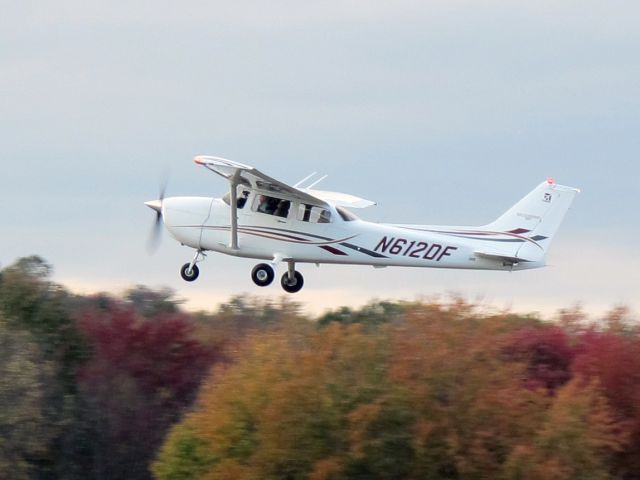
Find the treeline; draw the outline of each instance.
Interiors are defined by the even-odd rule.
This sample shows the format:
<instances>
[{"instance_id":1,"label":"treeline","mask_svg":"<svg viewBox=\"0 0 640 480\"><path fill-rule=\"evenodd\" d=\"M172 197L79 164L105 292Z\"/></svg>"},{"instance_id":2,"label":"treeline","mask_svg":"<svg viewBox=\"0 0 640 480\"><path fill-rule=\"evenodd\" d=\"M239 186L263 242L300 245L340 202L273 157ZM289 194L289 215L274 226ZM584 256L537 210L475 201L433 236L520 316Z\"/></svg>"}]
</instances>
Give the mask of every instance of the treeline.
<instances>
[{"instance_id":1,"label":"treeline","mask_svg":"<svg viewBox=\"0 0 640 480\"><path fill-rule=\"evenodd\" d=\"M623 307L615 309L601 319L589 322L578 308L561 312L553 323L541 321L537 316L487 311L465 302L373 303L357 310L341 307L315 320L305 317L296 303L234 298L213 313L186 314L171 291L135 287L120 297L110 295L76 296L50 281L51 267L38 257L23 258L0 273L0 478L255 479L640 479L640 326Z\"/></svg>"},{"instance_id":2,"label":"treeline","mask_svg":"<svg viewBox=\"0 0 640 480\"><path fill-rule=\"evenodd\" d=\"M260 331L285 318L294 307L263 305L258 302L244 304L242 299L234 299L214 314L193 315L185 313L171 291L135 287L120 297L104 294L89 296L75 295L50 280L51 268L43 259L35 256L21 259L0 272L0 479L152 479L149 466L169 429L192 404L200 384L211 366L229 362L233 351L248 331Z\"/></svg>"}]
</instances>

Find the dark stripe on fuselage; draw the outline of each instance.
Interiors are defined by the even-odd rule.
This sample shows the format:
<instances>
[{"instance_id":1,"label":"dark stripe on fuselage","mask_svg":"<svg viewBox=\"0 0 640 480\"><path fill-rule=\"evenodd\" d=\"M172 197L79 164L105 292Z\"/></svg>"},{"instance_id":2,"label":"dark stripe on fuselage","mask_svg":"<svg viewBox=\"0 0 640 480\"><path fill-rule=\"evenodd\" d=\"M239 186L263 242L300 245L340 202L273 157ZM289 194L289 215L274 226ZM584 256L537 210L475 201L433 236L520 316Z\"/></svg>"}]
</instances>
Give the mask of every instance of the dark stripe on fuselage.
<instances>
[{"instance_id":1,"label":"dark stripe on fuselage","mask_svg":"<svg viewBox=\"0 0 640 480\"><path fill-rule=\"evenodd\" d=\"M345 256L349 255L348 254L340 250L330 246L323 245L319 247L335 255Z\"/></svg>"},{"instance_id":2,"label":"dark stripe on fuselage","mask_svg":"<svg viewBox=\"0 0 640 480\"><path fill-rule=\"evenodd\" d=\"M389 258L386 256L381 254L367 249L359 246L344 242L340 243L340 245L341 245L372 257L379 258Z\"/></svg>"},{"instance_id":3,"label":"dark stripe on fuselage","mask_svg":"<svg viewBox=\"0 0 640 480\"><path fill-rule=\"evenodd\" d=\"M311 241L300 237L296 237L290 234L303 235L331 243L338 242L341 240L335 240L324 236L286 229L272 227L254 226L238 226L238 232L241 233L258 236L275 240L286 241L293 243L308 243L312 245ZM387 256L350 243L341 242L340 245L375 258L388 258ZM336 255L348 255L348 254L332 247L325 245L317 245L322 248ZM230 230L230 227L223 227L205 226L202 228L213 230ZM286 234L279 232L288 232ZM271 236L278 235L279 237Z\"/></svg>"}]
</instances>

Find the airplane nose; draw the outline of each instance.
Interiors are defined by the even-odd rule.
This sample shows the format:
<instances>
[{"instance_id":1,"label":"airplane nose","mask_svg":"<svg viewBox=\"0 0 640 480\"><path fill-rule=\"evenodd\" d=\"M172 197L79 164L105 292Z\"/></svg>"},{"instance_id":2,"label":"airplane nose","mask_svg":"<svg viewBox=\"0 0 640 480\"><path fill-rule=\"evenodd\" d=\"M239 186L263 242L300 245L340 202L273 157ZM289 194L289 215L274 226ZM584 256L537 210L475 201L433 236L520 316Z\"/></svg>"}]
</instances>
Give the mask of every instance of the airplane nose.
<instances>
[{"instance_id":1,"label":"airplane nose","mask_svg":"<svg viewBox=\"0 0 640 480\"><path fill-rule=\"evenodd\" d=\"M150 201L144 202L145 205L159 213L161 213L162 207L162 200L154 200Z\"/></svg>"}]
</instances>

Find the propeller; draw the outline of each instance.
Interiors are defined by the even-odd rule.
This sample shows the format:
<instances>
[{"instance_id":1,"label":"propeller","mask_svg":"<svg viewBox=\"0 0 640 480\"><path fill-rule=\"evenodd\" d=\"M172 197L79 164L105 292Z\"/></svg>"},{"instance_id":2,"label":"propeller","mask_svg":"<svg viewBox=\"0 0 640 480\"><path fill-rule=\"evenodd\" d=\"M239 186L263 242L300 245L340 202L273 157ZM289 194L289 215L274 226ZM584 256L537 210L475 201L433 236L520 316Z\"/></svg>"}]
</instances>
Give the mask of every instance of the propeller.
<instances>
[{"instance_id":1,"label":"propeller","mask_svg":"<svg viewBox=\"0 0 640 480\"><path fill-rule=\"evenodd\" d=\"M147 244L147 251L151 254L155 253L159 246L162 234L162 205L165 197L166 185L166 179L161 185L158 198L159 199L145 202L145 204L156 212L156 216L154 224L152 226L149 238Z\"/></svg>"}]
</instances>

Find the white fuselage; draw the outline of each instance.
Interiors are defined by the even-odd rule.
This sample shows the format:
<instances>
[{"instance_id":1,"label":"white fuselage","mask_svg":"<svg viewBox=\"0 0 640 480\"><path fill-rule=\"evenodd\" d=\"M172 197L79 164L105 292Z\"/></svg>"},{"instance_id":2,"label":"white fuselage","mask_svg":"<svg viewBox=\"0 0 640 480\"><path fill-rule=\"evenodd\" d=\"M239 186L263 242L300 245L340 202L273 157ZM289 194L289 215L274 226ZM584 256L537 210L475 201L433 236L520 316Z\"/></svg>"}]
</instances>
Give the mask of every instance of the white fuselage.
<instances>
[{"instance_id":1,"label":"white fuselage","mask_svg":"<svg viewBox=\"0 0 640 480\"><path fill-rule=\"evenodd\" d=\"M254 201L261 192L252 192L243 208L237 209L238 249L231 248L230 231L231 206L220 198L192 197L176 197L164 199L162 205L163 220L170 234L182 244L203 251L214 251L231 255L266 260L283 259L303 263L326 263L372 265L377 267L390 266L401 266L498 270L517 270L543 266L545 262L510 263L476 254L490 242L494 250L499 249L502 242L524 242L529 241L515 234L497 232L493 234L477 231L472 227L443 227L439 226L379 224L358 219L350 220L332 206L329 223L304 222L301 213L304 206L292 201L286 218L256 211Z\"/></svg>"}]
</instances>

